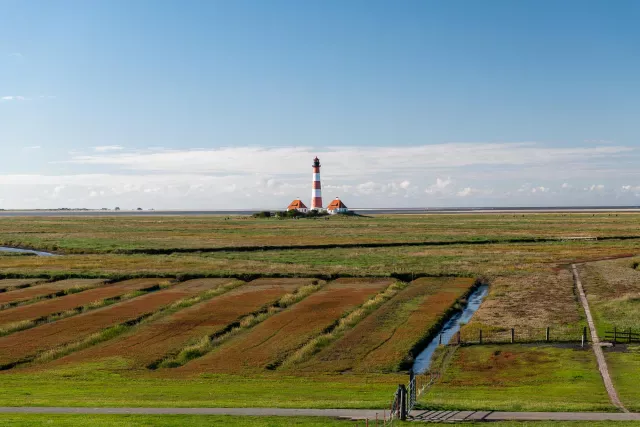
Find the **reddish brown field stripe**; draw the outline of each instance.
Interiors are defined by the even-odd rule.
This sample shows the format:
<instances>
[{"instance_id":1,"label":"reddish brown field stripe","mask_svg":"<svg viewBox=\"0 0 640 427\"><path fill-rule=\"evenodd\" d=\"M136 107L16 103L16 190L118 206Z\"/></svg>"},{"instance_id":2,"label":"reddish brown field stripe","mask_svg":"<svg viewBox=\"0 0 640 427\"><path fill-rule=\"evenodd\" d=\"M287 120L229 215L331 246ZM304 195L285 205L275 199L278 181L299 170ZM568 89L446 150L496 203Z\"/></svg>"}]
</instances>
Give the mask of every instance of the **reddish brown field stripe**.
<instances>
[{"instance_id":1,"label":"reddish brown field stripe","mask_svg":"<svg viewBox=\"0 0 640 427\"><path fill-rule=\"evenodd\" d=\"M293 369L317 372L342 372L347 371L376 372L395 371L412 349L437 322L455 302L459 298L473 286L475 280L460 278L423 278L415 281L337 340L307 362Z\"/></svg>"},{"instance_id":2,"label":"reddish brown field stripe","mask_svg":"<svg viewBox=\"0 0 640 427\"><path fill-rule=\"evenodd\" d=\"M22 289L12 290L4 293L0 293L0 305L10 303L20 302L36 298L43 297L50 295L76 287L86 287L95 286L105 281L101 279L73 279L69 280L64 280L32 286Z\"/></svg>"},{"instance_id":3,"label":"reddish brown field stripe","mask_svg":"<svg viewBox=\"0 0 640 427\"><path fill-rule=\"evenodd\" d=\"M235 373L263 370L268 366L282 361L291 353L330 326L346 312L365 302L369 298L394 282L389 279L339 279L329 284L324 288L304 299L290 308L269 318L246 333L233 339L208 355L193 361L178 370L186 370L192 372L212 372Z\"/></svg>"},{"instance_id":4,"label":"reddish brown field stripe","mask_svg":"<svg viewBox=\"0 0 640 427\"><path fill-rule=\"evenodd\" d=\"M58 298L47 300L2 311L0 311L0 326L20 321L33 320L81 307L96 301L100 301L106 299L121 296L127 293L144 289L157 285L158 279L134 279L125 281L101 286L78 293L68 295ZM74 281L79 284L94 284L98 285L104 282L103 280L92 281Z\"/></svg>"},{"instance_id":5,"label":"reddish brown field stripe","mask_svg":"<svg viewBox=\"0 0 640 427\"><path fill-rule=\"evenodd\" d=\"M36 283L44 281L44 279L4 279L0 281L0 292L4 292L16 289L27 287L36 284Z\"/></svg>"},{"instance_id":6,"label":"reddish brown field stripe","mask_svg":"<svg viewBox=\"0 0 640 427\"><path fill-rule=\"evenodd\" d=\"M284 295L305 284L311 284L312 279L276 279L254 281L212 299L185 309L155 322L144 325L131 334L70 355L54 362L55 365L90 361L119 356L131 360L134 366L142 368L167 356L177 354L188 342L222 331L228 325L238 320L245 315L259 310L264 306L274 302ZM229 279L198 279L198 281L211 288L217 287L229 282Z\"/></svg>"},{"instance_id":7,"label":"reddish brown field stripe","mask_svg":"<svg viewBox=\"0 0 640 427\"><path fill-rule=\"evenodd\" d=\"M202 291L200 284L183 283L127 301L43 325L0 338L0 366L4 366L33 357L42 352L61 346L84 339L93 334L112 326L134 320L146 313L152 313L164 306L186 297L194 296ZM155 279L159 283L164 279Z\"/></svg>"}]
</instances>

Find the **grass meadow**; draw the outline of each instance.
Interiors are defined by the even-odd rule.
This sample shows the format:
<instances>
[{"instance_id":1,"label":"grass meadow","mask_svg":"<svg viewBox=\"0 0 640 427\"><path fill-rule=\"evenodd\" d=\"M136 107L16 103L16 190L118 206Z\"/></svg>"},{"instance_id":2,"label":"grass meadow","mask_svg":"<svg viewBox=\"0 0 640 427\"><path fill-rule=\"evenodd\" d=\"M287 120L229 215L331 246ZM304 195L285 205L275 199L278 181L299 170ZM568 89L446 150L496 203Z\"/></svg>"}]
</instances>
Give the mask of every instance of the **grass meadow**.
<instances>
[{"instance_id":1,"label":"grass meadow","mask_svg":"<svg viewBox=\"0 0 640 427\"><path fill-rule=\"evenodd\" d=\"M370 369L360 362L370 355L354 351L344 369L314 369L341 359L335 349L363 342L374 350L376 343L363 335L372 331L390 343L386 353L404 353L441 318L457 297L432 296L440 314L420 311L424 295L406 284L417 278L452 277L467 281L482 278L490 283L489 295L461 334L472 339L482 330L485 337L502 335L514 327L522 341L538 341L550 326L554 340L573 339L585 324L583 310L577 300L569 265L578 262L600 332L611 325L638 326L637 286L640 239L639 214L524 214L415 215L336 218L316 220L249 219L240 217L76 217L0 218L0 244L54 251L64 256L0 256L0 276L10 279L2 296L30 283L15 281L90 278L117 280L152 277L167 283L197 278L215 278L275 280L294 278L330 283L337 278L385 278L400 285L380 289L325 319L307 312L305 301L314 301L315 289L243 314L230 309L221 325L210 315L211 325L200 334L183 333L157 369L150 369L119 356L117 351L103 353L109 357L79 357L124 343L136 343L135 332L147 330L151 338L158 314L133 312L120 319L125 322L143 314L150 320L126 326L103 320L96 336L58 351L54 357L77 362L60 364L34 363L0 372L0 406L68 406L245 407L380 408L388 406L397 385L408 379L388 357L379 358L382 368ZM592 354L569 344L544 346L538 344L486 345L461 346L442 378L420 402L425 407L443 409L562 410L612 411ZM270 325L293 333L282 338L288 348L280 355L278 347L268 343L266 356L248 370L206 373L188 369L195 351L201 361L255 333L265 342L278 333L264 328ZM635 351L622 349L606 354L623 400L630 408L638 408L640 397L634 389L640 355ZM202 297L197 292L157 302L153 309L180 323L182 329L198 322L195 318L180 316L211 304L213 308L219 295ZM81 316L98 319L101 312L117 311L126 301L78 314L69 311L69 318L52 317L45 323L0 339L12 343L11 352L24 352L17 337L55 331L66 325L84 327ZM304 338L297 341L290 319L309 319ZM424 328L390 340L389 333L408 328ZM251 342L233 357L250 361ZM272 371L256 368L273 359L277 362ZM73 417L60 416L60 425L74 425ZM401 316L384 316L385 307L393 307ZM411 321L418 315L429 317L421 325ZM50 301L65 308L64 295ZM566 240L570 237L598 237L598 240ZM130 303L156 297L136 296ZM170 326L162 333L172 337ZM150 422L144 416L134 422Z\"/></svg>"},{"instance_id":2,"label":"grass meadow","mask_svg":"<svg viewBox=\"0 0 640 427\"><path fill-rule=\"evenodd\" d=\"M567 214L536 213L516 214L497 213L492 214L418 215L385 215L370 217L333 217L329 219L302 220L255 219L246 217L202 216L167 216L67 217L13 217L0 219L0 244L7 246L22 246L68 253L104 253L133 250L230 248L252 246L298 246L309 245L440 242L527 239L535 238L640 236L637 214L611 213L589 213Z\"/></svg>"},{"instance_id":3,"label":"grass meadow","mask_svg":"<svg viewBox=\"0 0 640 427\"><path fill-rule=\"evenodd\" d=\"M97 427L180 427L184 426L203 427L216 426L247 427L340 427L344 426L355 427L367 425L364 421L358 421L342 420L320 417L254 417L191 415L91 415L91 425ZM59 427L71 427L86 426L87 415L0 415L0 423L5 426L14 427L21 427L37 425L45 425ZM601 427L619 426L621 422L581 422L492 422L491 426L502 427ZM621 425L632 427L640 426L640 422L625 422ZM397 422L393 425L411 426L416 424L408 422ZM453 426L467 426L471 423L447 423ZM369 425L375 425L372 420Z\"/></svg>"}]
</instances>

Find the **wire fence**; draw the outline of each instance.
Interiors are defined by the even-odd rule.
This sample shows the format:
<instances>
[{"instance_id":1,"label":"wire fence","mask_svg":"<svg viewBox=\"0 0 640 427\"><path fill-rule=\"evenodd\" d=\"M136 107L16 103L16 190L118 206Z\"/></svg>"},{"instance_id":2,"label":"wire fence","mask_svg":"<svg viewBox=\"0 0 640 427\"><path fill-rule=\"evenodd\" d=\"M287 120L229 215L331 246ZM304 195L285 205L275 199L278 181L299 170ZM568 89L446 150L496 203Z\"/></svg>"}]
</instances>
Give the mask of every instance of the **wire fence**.
<instances>
[{"instance_id":1,"label":"wire fence","mask_svg":"<svg viewBox=\"0 0 640 427\"><path fill-rule=\"evenodd\" d=\"M530 328L491 328L487 329L477 328L463 328L452 340L449 344L462 345L493 344L518 343L586 343L589 339L586 326L578 327L562 327Z\"/></svg>"}]
</instances>

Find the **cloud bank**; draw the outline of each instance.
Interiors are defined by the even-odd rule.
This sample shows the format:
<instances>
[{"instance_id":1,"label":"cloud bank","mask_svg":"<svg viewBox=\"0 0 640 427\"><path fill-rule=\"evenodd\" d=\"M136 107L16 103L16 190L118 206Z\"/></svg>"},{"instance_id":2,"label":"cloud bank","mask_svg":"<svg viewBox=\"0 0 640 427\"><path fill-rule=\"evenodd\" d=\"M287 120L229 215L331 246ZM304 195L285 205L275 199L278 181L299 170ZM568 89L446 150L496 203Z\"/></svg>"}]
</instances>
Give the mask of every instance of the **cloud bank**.
<instances>
[{"instance_id":1,"label":"cloud bank","mask_svg":"<svg viewBox=\"0 0 640 427\"><path fill-rule=\"evenodd\" d=\"M173 209L196 209L283 208L295 197L305 200L310 197L311 165L313 157L318 156L322 164L323 195L327 201L337 196L353 207L511 206L590 205L610 204L622 205L640 203L640 177L633 166L639 158L636 148L609 143L597 144L591 143L576 147L553 147L526 141L526 143L454 143L417 146L365 147L237 147L175 150L167 149L128 150L119 145L95 146L82 153L75 151L65 160L52 164L65 172L59 175L20 174L0 175L0 197L8 207L107 207Z\"/></svg>"}]
</instances>

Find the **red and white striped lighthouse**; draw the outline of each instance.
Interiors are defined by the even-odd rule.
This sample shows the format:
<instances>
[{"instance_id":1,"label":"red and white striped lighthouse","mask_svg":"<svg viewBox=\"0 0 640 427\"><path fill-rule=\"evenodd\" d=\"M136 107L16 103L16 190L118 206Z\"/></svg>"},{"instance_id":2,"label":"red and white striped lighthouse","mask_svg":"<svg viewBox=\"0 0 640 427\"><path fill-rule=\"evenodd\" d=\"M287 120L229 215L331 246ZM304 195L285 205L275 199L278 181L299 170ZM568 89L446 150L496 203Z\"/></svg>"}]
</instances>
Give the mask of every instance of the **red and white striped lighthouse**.
<instances>
[{"instance_id":1,"label":"red and white striped lighthouse","mask_svg":"<svg viewBox=\"0 0 640 427\"><path fill-rule=\"evenodd\" d=\"M313 210L321 210L323 205L322 202L321 188L320 175L320 168L321 166L318 157L315 157L313 165L312 195L311 208Z\"/></svg>"}]
</instances>

